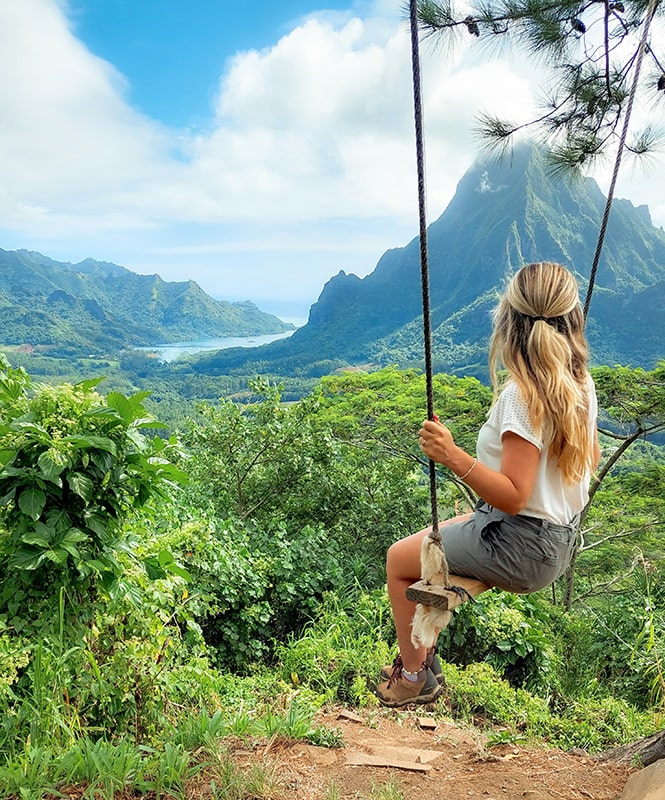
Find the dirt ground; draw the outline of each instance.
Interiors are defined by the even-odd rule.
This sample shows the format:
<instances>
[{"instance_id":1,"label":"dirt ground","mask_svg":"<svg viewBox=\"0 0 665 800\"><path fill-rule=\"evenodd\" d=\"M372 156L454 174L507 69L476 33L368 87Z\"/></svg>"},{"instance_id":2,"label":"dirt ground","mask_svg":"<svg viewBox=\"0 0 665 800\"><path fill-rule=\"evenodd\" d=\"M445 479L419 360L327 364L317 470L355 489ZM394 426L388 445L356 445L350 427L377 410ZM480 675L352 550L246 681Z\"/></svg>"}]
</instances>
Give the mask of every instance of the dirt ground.
<instances>
[{"instance_id":1,"label":"dirt ground","mask_svg":"<svg viewBox=\"0 0 665 800\"><path fill-rule=\"evenodd\" d=\"M318 716L316 724L341 730L345 747L330 749L298 743L271 742L258 752L235 751L236 763L249 767L259 760L263 767L271 767L284 795L292 800L363 800L379 787L385 786L387 797L399 797L395 790L399 788L405 800L463 800L468 797L483 800L619 800L628 777L634 770L630 767L601 763L584 753L570 753L504 744L487 748L483 737L472 728L428 717L426 711L398 712L381 709L358 714L341 709Z\"/></svg>"}]
</instances>

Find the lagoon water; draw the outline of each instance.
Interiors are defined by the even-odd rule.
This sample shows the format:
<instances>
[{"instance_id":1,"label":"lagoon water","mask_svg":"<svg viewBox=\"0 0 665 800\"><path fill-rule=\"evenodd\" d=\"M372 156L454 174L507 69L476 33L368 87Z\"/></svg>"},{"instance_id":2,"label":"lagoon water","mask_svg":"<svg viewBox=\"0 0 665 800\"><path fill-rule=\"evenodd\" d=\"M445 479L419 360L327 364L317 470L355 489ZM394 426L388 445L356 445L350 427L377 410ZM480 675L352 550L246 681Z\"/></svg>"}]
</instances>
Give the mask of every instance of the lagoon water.
<instances>
[{"instance_id":1,"label":"lagoon water","mask_svg":"<svg viewBox=\"0 0 665 800\"><path fill-rule=\"evenodd\" d=\"M169 343L148 347L138 347L134 349L148 352L157 353L162 361L171 362L180 356L205 351L211 351L236 347L256 347L291 336L294 331L288 331L283 333L266 335L260 335L248 337L234 337Z\"/></svg>"}]
</instances>

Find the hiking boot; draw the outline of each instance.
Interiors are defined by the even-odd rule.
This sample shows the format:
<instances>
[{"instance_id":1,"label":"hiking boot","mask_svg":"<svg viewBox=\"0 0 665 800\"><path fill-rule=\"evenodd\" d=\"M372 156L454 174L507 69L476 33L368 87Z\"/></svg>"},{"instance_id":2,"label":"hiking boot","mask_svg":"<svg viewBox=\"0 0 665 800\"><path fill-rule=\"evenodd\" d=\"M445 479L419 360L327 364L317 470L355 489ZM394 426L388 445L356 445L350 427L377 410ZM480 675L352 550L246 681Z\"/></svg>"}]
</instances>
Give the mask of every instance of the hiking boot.
<instances>
[{"instance_id":1,"label":"hiking boot","mask_svg":"<svg viewBox=\"0 0 665 800\"><path fill-rule=\"evenodd\" d=\"M403 674L404 670L400 662L395 667L389 679L379 684L376 688L375 692L381 704L388 707L399 707L410 704L423 704L432 702L438 698L443 689L430 669L424 664L417 674L418 679L415 683L407 679Z\"/></svg>"},{"instance_id":2,"label":"hiking boot","mask_svg":"<svg viewBox=\"0 0 665 800\"><path fill-rule=\"evenodd\" d=\"M440 662L436 653L433 651L428 652L425 661L425 665L430 669L441 686L445 682ZM394 670L398 665L402 665L401 657L398 653L392 665L387 665L382 668L380 674L381 681L387 681L391 676Z\"/></svg>"}]
</instances>

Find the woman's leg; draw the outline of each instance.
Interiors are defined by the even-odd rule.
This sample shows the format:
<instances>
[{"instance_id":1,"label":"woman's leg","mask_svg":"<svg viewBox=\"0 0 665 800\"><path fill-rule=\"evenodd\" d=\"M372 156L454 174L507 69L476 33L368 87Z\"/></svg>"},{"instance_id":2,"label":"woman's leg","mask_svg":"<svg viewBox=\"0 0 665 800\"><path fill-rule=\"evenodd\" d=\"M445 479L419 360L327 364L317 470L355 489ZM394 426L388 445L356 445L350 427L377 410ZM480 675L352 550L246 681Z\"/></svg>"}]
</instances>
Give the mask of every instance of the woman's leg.
<instances>
[{"instance_id":1,"label":"woman's leg","mask_svg":"<svg viewBox=\"0 0 665 800\"><path fill-rule=\"evenodd\" d=\"M420 558L423 538L430 532L431 526L393 544L388 551L386 564L388 592L392 609L400 653L404 669L413 672L421 669L427 654L426 647L414 648L411 639L411 625L417 604L406 599L406 588L421 578ZM472 514L466 514L440 523L440 527L468 519Z\"/></svg>"}]
</instances>

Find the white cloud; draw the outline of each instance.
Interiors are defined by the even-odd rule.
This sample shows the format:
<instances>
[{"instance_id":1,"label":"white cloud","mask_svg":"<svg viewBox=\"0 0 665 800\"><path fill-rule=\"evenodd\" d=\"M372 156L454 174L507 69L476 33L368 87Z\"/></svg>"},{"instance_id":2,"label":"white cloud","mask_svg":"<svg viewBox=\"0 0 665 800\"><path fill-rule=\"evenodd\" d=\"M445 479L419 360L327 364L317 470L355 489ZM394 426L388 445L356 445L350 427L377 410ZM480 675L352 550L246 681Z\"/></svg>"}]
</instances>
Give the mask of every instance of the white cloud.
<instances>
[{"instance_id":1,"label":"white cloud","mask_svg":"<svg viewBox=\"0 0 665 800\"><path fill-rule=\"evenodd\" d=\"M128 104L126 79L77 40L58 0L0 0L0 73L12 79L0 82L0 246L27 246L68 261L90 255L175 279L198 278L209 292L259 300L280 294L313 303L324 282L341 268L363 274L372 270L382 251L407 242L418 230L409 34L397 0L379 0L363 18L351 14L313 15L266 50L237 53L221 75L208 131L169 131ZM481 63L468 43L447 66L437 49L422 48L428 203L433 218L443 211L463 173L479 151L471 130L476 112L509 107L514 114L529 114L532 87L508 62ZM655 219L665 223L665 206L652 181L641 181L642 196L634 179L624 182L634 202L650 202Z\"/></svg>"},{"instance_id":2,"label":"white cloud","mask_svg":"<svg viewBox=\"0 0 665 800\"><path fill-rule=\"evenodd\" d=\"M130 215L119 200L133 183L151 180L163 167L167 137L158 125L131 109L124 99L124 80L109 63L94 56L73 36L60 7L51 0L23 0L19 3L2 0L0 4L0 68L3 75L12 77L0 82L0 171L2 212L6 223L12 223L29 232L32 226L57 225L68 219L77 227L76 215L86 217L85 226L122 227L128 223Z\"/></svg>"}]
</instances>

